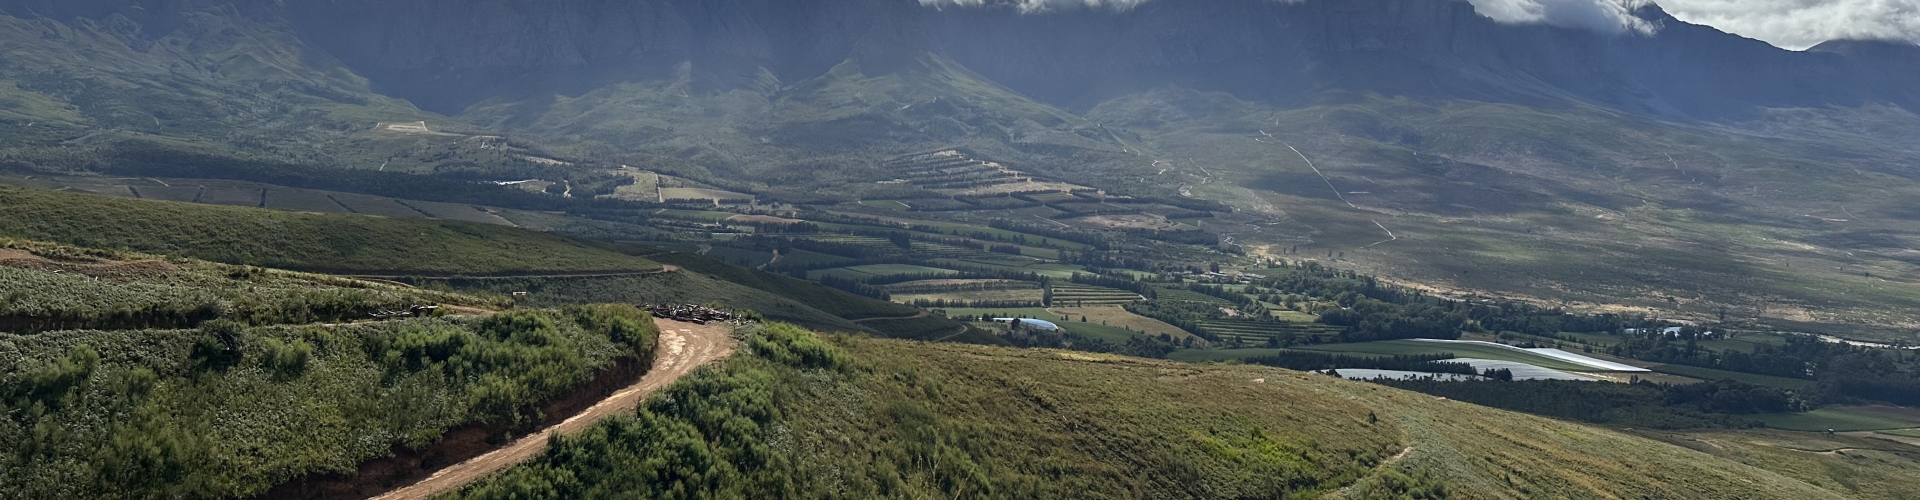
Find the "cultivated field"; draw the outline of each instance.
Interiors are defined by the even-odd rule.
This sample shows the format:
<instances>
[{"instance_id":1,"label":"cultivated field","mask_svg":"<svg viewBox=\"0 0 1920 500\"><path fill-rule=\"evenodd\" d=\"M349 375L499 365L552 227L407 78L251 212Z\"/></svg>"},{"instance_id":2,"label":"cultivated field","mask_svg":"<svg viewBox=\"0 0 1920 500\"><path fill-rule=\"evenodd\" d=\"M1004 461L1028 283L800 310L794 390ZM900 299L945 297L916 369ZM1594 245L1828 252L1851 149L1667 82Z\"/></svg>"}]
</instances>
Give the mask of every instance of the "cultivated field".
<instances>
[{"instance_id":1,"label":"cultivated field","mask_svg":"<svg viewBox=\"0 0 1920 500\"><path fill-rule=\"evenodd\" d=\"M1094 307L1053 307L1045 310L1059 316L1070 318L1069 322L1076 322L1082 317L1086 318L1088 323L1124 328L1154 336L1167 335L1177 340L1193 337L1192 334L1164 322L1132 313L1119 306L1098 306Z\"/></svg>"},{"instance_id":2,"label":"cultivated field","mask_svg":"<svg viewBox=\"0 0 1920 500\"><path fill-rule=\"evenodd\" d=\"M726 202L734 200L750 200L755 199L753 195L706 188L659 188L659 196L663 201L684 200L704 200L717 202Z\"/></svg>"},{"instance_id":3,"label":"cultivated field","mask_svg":"<svg viewBox=\"0 0 1920 500\"><path fill-rule=\"evenodd\" d=\"M1858 406L1854 407L1829 407L1802 413L1761 415L1757 417L1773 428L1814 432L1832 430L1844 432L1859 431L1873 431L1920 428L1920 410L1881 406Z\"/></svg>"}]
</instances>

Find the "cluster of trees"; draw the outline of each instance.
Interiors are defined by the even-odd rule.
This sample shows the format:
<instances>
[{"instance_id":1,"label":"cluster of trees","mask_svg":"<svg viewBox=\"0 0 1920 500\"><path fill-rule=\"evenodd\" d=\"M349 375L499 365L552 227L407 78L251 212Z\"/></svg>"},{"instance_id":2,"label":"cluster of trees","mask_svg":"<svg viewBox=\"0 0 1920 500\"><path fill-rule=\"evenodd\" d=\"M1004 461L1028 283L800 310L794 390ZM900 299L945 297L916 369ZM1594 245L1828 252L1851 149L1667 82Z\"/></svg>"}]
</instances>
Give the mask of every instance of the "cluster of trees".
<instances>
[{"instance_id":1,"label":"cluster of trees","mask_svg":"<svg viewBox=\"0 0 1920 500\"><path fill-rule=\"evenodd\" d=\"M1675 336L1654 330L1622 335L1621 342L1607 349L1610 354L1657 362L1687 365L1816 381L1811 399L1829 403L1868 401L1920 406L1920 352L1871 348L1824 341L1812 335L1789 335L1781 345L1758 344L1747 351L1710 349L1702 345L1702 332L1688 327Z\"/></svg>"},{"instance_id":2,"label":"cluster of trees","mask_svg":"<svg viewBox=\"0 0 1920 500\"><path fill-rule=\"evenodd\" d=\"M1808 403L1789 391L1728 380L1708 383L1674 385L1645 382L1626 384L1544 380L1509 382L1495 380L1451 382L1418 379L1414 380L1380 380L1376 383L1482 405L1540 415L1603 424L1662 429L1713 427L1756 427L1764 424L1741 416L1763 413L1801 411L1809 408Z\"/></svg>"}]
</instances>

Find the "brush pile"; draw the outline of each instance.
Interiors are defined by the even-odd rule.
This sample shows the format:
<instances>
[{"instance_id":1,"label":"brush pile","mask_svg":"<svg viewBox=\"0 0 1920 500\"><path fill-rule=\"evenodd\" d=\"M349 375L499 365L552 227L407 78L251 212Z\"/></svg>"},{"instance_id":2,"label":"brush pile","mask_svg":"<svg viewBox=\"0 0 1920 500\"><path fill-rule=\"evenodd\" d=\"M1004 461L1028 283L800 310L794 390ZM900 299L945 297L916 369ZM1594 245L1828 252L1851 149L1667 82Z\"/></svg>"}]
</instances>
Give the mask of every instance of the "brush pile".
<instances>
[{"instance_id":1,"label":"brush pile","mask_svg":"<svg viewBox=\"0 0 1920 500\"><path fill-rule=\"evenodd\" d=\"M657 305L649 304L644 307L657 318L667 319L704 325L709 322L720 321L732 321L739 318L733 313L701 306L684 304L670 305Z\"/></svg>"},{"instance_id":2,"label":"brush pile","mask_svg":"<svg viewBox=\"0 0 1920 500\"><path fill-rule=\"evenodd\" d=\"M430 315L435 311L439 309L439 306L421 305L414 305L405 310L400 311L382 310L371 314L371 317L376 320L383 320L416 317L425 317Z\"/></svg>"}]
</instances>

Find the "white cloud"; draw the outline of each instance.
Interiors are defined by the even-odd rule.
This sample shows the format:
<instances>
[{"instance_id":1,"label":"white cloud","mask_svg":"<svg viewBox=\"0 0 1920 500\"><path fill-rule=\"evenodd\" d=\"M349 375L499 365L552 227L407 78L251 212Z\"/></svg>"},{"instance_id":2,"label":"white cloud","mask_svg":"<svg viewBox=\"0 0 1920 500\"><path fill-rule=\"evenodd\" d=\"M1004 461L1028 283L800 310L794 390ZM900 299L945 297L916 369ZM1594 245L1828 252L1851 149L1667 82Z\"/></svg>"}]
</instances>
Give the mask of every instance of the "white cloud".
<instances>
[{"instance_id":1,"label":"white cloud","mask_svg":"<svg viewBox=\"0 0 1920 500\"><path fill-rule=\"evenodd\" d=\"M1784 48L1803 49L1832 39L1868 39L1901 40L1920 43L1920 0L1659 0L1658 3L1677 18L1691 23L1709 25L1728 32L1762 40Z\"/></svg>"},{"instance_id":2,"label":"white cloud","mask_svg":"<svg viewBox=\"0 0 1920 500\"><path fill-rule=\"evenodd\" d=\"M1650 33L1656 28L1630 14L1633 9L1650 1L1658 4L1681 21L1710 26L1791 49L1802 49L1832 39L1870 39L1905 40L1920 44L1920 0L1469 0L1481 14L1500 22L1520 24L1537 23L1594 30L1605 33ZM1152 0L917 0L923 5L935 7L997 5L1015 5L1023 12L1041 12L1068 7L1128 9ZM1304 0L1275 0L1295 3Z\"/></svg>"},{"instance_id":3,"label":"white cloud","mask_svg":"<svg viewBox=\"0 0 1920 500\"><path fill-rule=\"evenodd\" d=\"M1631 11L1645 0L1469 0L1480 14L1500 22L1518 24L1549 24L1557 26L1587 29L1605 33L1620 33L1630 31L1641 33L1652 33L1654 27L1632 15Z\"/></svg>"}]
</instances>

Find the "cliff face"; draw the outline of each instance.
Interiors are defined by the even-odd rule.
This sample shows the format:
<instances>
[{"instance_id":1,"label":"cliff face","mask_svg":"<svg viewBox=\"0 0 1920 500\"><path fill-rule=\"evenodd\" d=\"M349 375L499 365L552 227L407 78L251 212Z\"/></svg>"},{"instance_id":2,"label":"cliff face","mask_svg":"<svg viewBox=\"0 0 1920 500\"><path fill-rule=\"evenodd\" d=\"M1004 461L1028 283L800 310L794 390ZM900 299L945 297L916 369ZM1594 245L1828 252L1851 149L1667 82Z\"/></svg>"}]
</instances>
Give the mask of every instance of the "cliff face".
<instances>
[{"instance_id":1,"label":"cliff face","mask_svg":"<svg viewBox=\"0 0 1920 500\"><path fill-rule=\"evenodd\" d=\"M584 92L612 82L689 77L712 89L749 85L766 69L785 83L812 78L851 58L869 69L904 63L933 52L1021 92L1055 104L1085 107L1111 97L1173 85L1269 100L1306 100L1326 89L1365 90L1394 94L1542 104L1571 99L1666 117L1709 119L1741 114L1757 106L1819 106L1880 101L1920 110L1920 96L1906 82L1920 80L1920 50L1826 49L1795 53L1675 19L1653 6L1636 13L1661 29L1655 34L1606 35L1573 28L1501 25L1481 16L1462 0L1217 0L1155 1L1126 12L1082 9L1023 15L1009 7L928 9L914 0L400 0L18 0L5 9L16 15L123 17L159 32L180 12L232 3L242 15L280 19L303 38L372 79L380 89L440 111L455 112L485 97Z\"/></svg>"}]
</instances>

